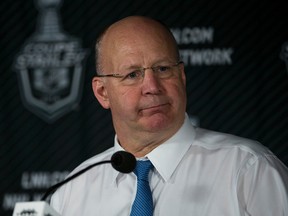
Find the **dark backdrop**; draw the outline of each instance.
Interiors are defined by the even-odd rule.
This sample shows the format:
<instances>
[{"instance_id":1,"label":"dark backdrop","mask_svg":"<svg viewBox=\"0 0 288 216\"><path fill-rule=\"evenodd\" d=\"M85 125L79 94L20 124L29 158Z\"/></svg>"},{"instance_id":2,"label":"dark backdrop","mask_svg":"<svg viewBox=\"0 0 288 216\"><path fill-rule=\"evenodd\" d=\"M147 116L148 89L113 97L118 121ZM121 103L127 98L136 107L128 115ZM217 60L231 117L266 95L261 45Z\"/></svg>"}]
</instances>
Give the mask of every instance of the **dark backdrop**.
<instances>
[{"instance_id":1,"label":"dark backdrop","mask_svg":"<svg viewBox=\"0 0 288 216\"><path fill-rule=\"evenodd\" d=\"M65 0L57 12L48 1L42 0L42 9L37 8L36 1L30 0L5 0L0 3L0 135L0 215L11 215L16 201L37 200L47 187L61 179L81 162L113 145L114 133L109 112L101 108L92 93L91 80L95 73L94 54L94 46L95 38L106 25L129 15L145 15L162 20L170 27L177 39L186 68L188 100L187 112L201 127L237 135L257 140L272 150L284 163L288 166L288 69L286 65L288 56L287 44L288 40L288 19L287 6L281 1L263 1L259 0L237 1L180 0L167 1L163 0L139 1L73 0ZM66 64L57 62L61 56L77 56L81 59ZM60 51L52 45L70 44L74 42L74 49L67 47ZM31 44L48 44L47 49L28 49ZM50 56L55 56L54 63L47 63ZM45 56L40 64L37 55ZM28 79L22 77L26 74Z\"/></svg>"}]
</instances>

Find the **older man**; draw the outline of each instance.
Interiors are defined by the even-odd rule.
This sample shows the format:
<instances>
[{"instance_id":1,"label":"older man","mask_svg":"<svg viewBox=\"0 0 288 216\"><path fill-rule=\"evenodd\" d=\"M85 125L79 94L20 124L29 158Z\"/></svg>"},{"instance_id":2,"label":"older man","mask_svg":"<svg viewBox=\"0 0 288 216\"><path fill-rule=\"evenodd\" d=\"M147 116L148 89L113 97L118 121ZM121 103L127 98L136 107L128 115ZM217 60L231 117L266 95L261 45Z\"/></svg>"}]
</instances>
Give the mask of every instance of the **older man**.
<instances>
[{"instance_id":1,"label":"older man","mask_svg":"<svg viewBox=\"0 0 288 216\"><path fill-rule=\"evenodd\" d=\"M119 150L124 150L133 154L139 162L149 162L149 168L146 172L145 188L149 190L149 199L144 198L140 192L140 182L142 177L137 176L143 171L137 170L133 173L127 174L120 173L107 165L98 166L80 176L58 190L52 198L52 204L63 216L128 215L157 215L166 216L185 215L202 216L207 215L220 216L225 215L278 216L288 215L288 170L268 149L253 141L231 135L206 130L192 126L185 111L186 107L185 77L184 66L179 57L176 41L168 28L161 23L147 17L133 16L123 19L113 24L104 31L97 40L96 48L97 74L94 78L92 84L94 93L100 104L106 109L110 109L116 134L114 147L84 162L71 173L74 173L98 161L109 159L113 153Z\"/></svg>"}]
</instances>

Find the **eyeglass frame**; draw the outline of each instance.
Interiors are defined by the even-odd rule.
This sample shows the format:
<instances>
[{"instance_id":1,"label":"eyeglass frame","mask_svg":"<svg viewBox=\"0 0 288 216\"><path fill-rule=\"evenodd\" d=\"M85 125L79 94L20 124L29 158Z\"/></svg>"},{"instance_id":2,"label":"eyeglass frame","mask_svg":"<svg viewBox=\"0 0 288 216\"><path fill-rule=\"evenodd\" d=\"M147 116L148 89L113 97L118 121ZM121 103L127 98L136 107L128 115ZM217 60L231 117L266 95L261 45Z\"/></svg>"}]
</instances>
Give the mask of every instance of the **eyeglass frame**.
<instances>
[{"instance_id":1,"label":"eyeglass frame","mask_svg":"<svg viewBox=\"0 0 288 216\"><path fill-rule=\"evenodd\" d=\"M96 74L95 77L109 77L120 78L124 78L130 74L131 73L129 73L125 75L114 73L112 74ZM145 67L136 68L135 70L140 70L142 73L141 74L144 79L145 72L147 69L151 69L154 73L156 69L157 68L161 67L165 67L165 66L164 64L163 66L155 66L147 67L143 68ZM183 61L179 61L175 64L171 65L165 65L167 66L171 67L175 67L181 65L179 64L184 64L184 62Z\"/></svg>"}]
</instances>

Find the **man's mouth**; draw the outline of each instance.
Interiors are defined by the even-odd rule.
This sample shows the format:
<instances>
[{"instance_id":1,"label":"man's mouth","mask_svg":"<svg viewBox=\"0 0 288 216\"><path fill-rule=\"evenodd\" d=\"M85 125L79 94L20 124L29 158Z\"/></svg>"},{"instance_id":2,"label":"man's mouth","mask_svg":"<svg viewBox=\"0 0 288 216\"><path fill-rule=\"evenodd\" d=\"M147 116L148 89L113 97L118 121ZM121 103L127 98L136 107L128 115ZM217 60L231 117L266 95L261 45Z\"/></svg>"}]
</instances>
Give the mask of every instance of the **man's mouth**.
<instances>
[{"instance_id":1,"label":"man's mouth","mask_svg":"<svg viewBox=\"0 0 288 216\"><path fill-rule=\"evenodd\" d=\"M164 108L169 104L165 103L163 104L161 104L149 106L146 107L141 109L140 111L145 111L143 112L150 111L155 111L160 110Z\"/></svg>"}]
</instances>

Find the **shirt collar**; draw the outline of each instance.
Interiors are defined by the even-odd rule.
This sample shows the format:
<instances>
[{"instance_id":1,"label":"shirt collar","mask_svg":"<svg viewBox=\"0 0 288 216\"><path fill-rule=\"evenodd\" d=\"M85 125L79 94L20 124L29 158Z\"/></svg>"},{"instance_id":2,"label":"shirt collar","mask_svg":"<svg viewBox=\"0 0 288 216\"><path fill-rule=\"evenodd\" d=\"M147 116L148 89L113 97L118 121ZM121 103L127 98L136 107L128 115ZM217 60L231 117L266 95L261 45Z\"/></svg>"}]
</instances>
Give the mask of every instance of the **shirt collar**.
<instances>
[{"instance_id":1,"label":"shirt collar","mask_svg":"<svg viewBox=\"0 0 288 216\"><path fill-rule=\"evenodd\" d=\"M149 153L147 156L149 158L156 169L165 181L168 181L177 167L187 151L190 147L195 137L195 130L189 119L188 115L186 115L184 123L175 135Z\"/></svg>"},{"instance_id":2,"label":"shirt collar","mask_svg":"<svg viewBox=\"0 0 288 216\"><path fill-rule=\"evenodd\" d=\"M146 155L152 163L155 168L159 173L165 181L168 181L177 167L180 162L191 145L195 137L195 129L190 120L188 115L186 113L184 122L180 129L169 139L160 145L152 151ZM119 145L117 138L117 134L114 139L114 152L121 151L121 150L126 151ZM121 177L121 173L115 170L113 174L113 182L117 184L117 179Z\"/></svg>"}]
</instances>

